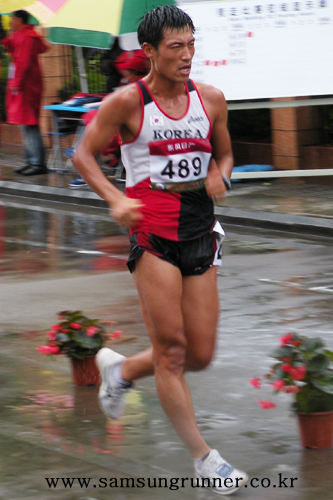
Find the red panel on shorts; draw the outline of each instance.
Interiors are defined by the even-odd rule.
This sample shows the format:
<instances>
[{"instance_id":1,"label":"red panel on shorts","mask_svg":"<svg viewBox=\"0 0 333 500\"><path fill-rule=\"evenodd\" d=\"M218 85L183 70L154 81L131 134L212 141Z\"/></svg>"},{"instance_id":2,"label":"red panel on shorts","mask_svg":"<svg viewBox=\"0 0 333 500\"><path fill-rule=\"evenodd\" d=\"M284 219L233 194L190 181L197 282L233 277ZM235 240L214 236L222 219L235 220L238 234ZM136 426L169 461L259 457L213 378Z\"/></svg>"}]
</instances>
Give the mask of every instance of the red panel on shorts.
<instances>
[{"instance_id":1,"label":"red panel on shorts","mask_svg":"<svg viewBox=\"0 0 333 500\"><path fill-rule=\"evenodd\" d=\"M126 195L130 198L140 200L145 206L142 210L144 217L137 225L131 228L131 233L139 231L150 233L174 241L178 241L178 230L181 205L181 195L178 193L171 193L152 190L150 187L150 177L132 187L126 189Z\"/></svg>"}]
</instances>

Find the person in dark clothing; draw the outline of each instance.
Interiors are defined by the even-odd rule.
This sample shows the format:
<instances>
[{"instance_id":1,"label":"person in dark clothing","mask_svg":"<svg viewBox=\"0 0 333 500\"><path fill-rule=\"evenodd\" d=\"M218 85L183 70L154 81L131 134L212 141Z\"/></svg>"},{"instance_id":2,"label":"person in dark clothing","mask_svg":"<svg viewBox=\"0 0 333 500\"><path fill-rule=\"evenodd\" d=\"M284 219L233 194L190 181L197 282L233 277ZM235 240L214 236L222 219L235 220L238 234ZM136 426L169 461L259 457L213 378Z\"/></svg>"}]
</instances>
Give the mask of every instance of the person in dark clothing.
<instances>
[{"instance_id":1,"label":"person in dark clothing","mask_svg":"<svg viewBox=\"0 0 333 500\"><path fill-rule=\"evenodd\" d=\"M111 49L107 51L106 55L101 59L100 68L101 73L107 77L106 82L106 93L110 93L114 91L118 87L119 87L122 76L119 72L114 64L114 62L120 55L123 52L119 45L118 38L116 38L113 45Z\"/></svg>"}]
</instances>

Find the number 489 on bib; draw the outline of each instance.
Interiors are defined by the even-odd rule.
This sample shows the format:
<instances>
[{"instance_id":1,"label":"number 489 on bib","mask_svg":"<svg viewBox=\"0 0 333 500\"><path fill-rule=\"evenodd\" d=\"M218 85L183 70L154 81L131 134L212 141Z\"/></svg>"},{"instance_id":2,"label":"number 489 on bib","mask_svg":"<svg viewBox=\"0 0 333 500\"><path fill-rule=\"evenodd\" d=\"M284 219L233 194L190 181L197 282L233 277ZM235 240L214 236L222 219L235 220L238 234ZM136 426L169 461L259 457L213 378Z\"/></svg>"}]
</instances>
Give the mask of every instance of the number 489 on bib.
<instances>
[{"instance_id":1,"label":"number 489 on bib","mask_svg":"<svg viewBox=\"0 0 333 500\"><path fill-rule=\"evenodd\" d=\"M193 158L191 162L186 159L182 159L176 164L173 160L169 160L167 164L161 173L161 176L164 176L171 180L175 181L177 177L181 179L185 179L191 176L198 177L202 172L202 164L201 160L198 156Z\"/></svg>"}]
</instances>

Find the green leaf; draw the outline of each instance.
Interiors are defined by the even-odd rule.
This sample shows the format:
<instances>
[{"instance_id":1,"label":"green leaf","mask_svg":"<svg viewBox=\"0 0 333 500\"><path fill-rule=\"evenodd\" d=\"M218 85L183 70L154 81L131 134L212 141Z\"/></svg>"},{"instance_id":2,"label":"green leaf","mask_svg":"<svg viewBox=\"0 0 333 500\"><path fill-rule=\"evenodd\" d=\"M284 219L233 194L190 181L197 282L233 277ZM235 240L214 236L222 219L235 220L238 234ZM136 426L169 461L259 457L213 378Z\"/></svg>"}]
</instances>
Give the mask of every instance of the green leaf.
<instances>
[{"instance_id":1,"label":"green leaf","mask_svg":"<svg viewBox=\"0 0 333 500\"><path fill-rule=\"evenodd\" d=\"M296 393L295 402L293 406L296 411L301 411L307 413L321 412L333 410L333 395L323 392L319 389L310 385L305 385L297 395Z\"/></svg>"},{"instance_id":2,"label":"green leaf","mask_svg":"<svg viewBox=\"0 0 333 500\"><path fill-rule=\"evenodd\" d=\"M71 313L70 311L66 310L65 311L61 311L57 313L59 315L65 318L69 316Z\"/></svg>"},{"instance_id":3,"label":"green leaf","mask_svg":"<svg viewBox=\"0 0 333 500\"><path fill-rule=\"evenodd\" d=\"M303 351L309 352L314 351L321 351L325 346L323 342L320 338L310 338L312 339L307 339L301 344L300 349Z\"/></svg>"},{"instance_id":4,"label":"green leaf","mask_svg":"<svg viewBox=\"0 0 333 500\"><path fill-rule=\"evenodd\" d=\"M273 352L269 354L270 357L281 360L281 358L285 357L292 357L294 351L294 347L290 346L281 346L277 348L273 351Z\"/></svg>"},{"instance_id":5,"label":"green leaf","mask_svg":"<svg viewBox=\"0 0 333 500\"><path fill-rule=\"evenodd\" d=\"M79 346L88 349L94 349L98 348L101 344L101 339L95 336L91 337L86 336L84 332L82 330L77 332L75 336L75 340Z\"/></svg>"},{"instance_id":6,"label":"green leaf","mask_svg":"<svg viewBox=\"0 0 333 500\"><path fill-rule=\"evenodd\" d=\"M81 311L76 311L72 313L69 319L71 323L72 322L76 322L81 323L86 319L84 315L83 315Z\"/></svg>"},{"instance_id":7,"label":"green leaf","mask_svg":"<svg viewBox=\"0 0 333 500\"><path fill-rule=\"evenodd\" d=\"M333 379L332 377L328 377L325 379L312 379L311 381L312 385L318 389L328 394L332 394L333 396Z\"/></svg>"},{"instance_id":8,"label":"green leaf","mask_svg":"<svg viewBox=\"0 0 333 500\"><path fill-rule=\"evenodd\" d=\"M331 361L333 361L333 352L329 350L326 349L324 352L325 355L328 356Z\"/></svg>"},{"instance_id":9,"label":"green leaf","mask_svg":"<svg viewBox=\"0 0 333 500\"><path fill-rule=\"evenodd\" d=\"M328 357L323 354L318 354L309 361L306 363L307 371L308 372L320 372L325 371L328 367L330 363L330 361Z\"/></svg>"},{"instance_id":10,"label":"green leaf","mask_svg":"<svg viewBox=\"0 0 333 500\"><path fill-rule=\"evenodd\" d=\"M69 336L66 334L61 333L57 333L56 337L56 341L60 343L65 343L70 341L71 340Z\"/></svg>"}]
</instances>

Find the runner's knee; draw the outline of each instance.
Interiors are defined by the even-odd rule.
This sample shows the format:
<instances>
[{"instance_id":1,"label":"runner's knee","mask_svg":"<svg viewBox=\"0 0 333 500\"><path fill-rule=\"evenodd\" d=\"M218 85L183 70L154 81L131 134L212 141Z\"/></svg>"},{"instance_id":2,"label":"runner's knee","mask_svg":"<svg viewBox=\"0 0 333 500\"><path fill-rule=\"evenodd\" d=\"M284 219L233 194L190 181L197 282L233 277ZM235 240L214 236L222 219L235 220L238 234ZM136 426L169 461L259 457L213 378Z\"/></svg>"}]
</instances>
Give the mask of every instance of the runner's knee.
<instances>
[{"instance_id":1,"label":"runner's knee","mask_svg":"<svg viewBox=\"0 0 333 500\"><path fill-rule=\"evenodd\" d=\"M195 352L189 351L187 355L186 364L186 369L190 371L199 371L204 369L208 367L212 361L213 355L213 351L206 349L201 349Z\"/></svg>"},{"instance_id":2,"label":"runner's knee","mask_svg":"<svg viewBox=\"0 0 333 500\"><path fill-rule=\"evenodd\" d=\"M183 371L186 363L186 340L184 339L183 341L175 342L165 345L159 347L155 352L155 364L156 370L166 370L175 373Z\"/></svg>"}]
</instances>

